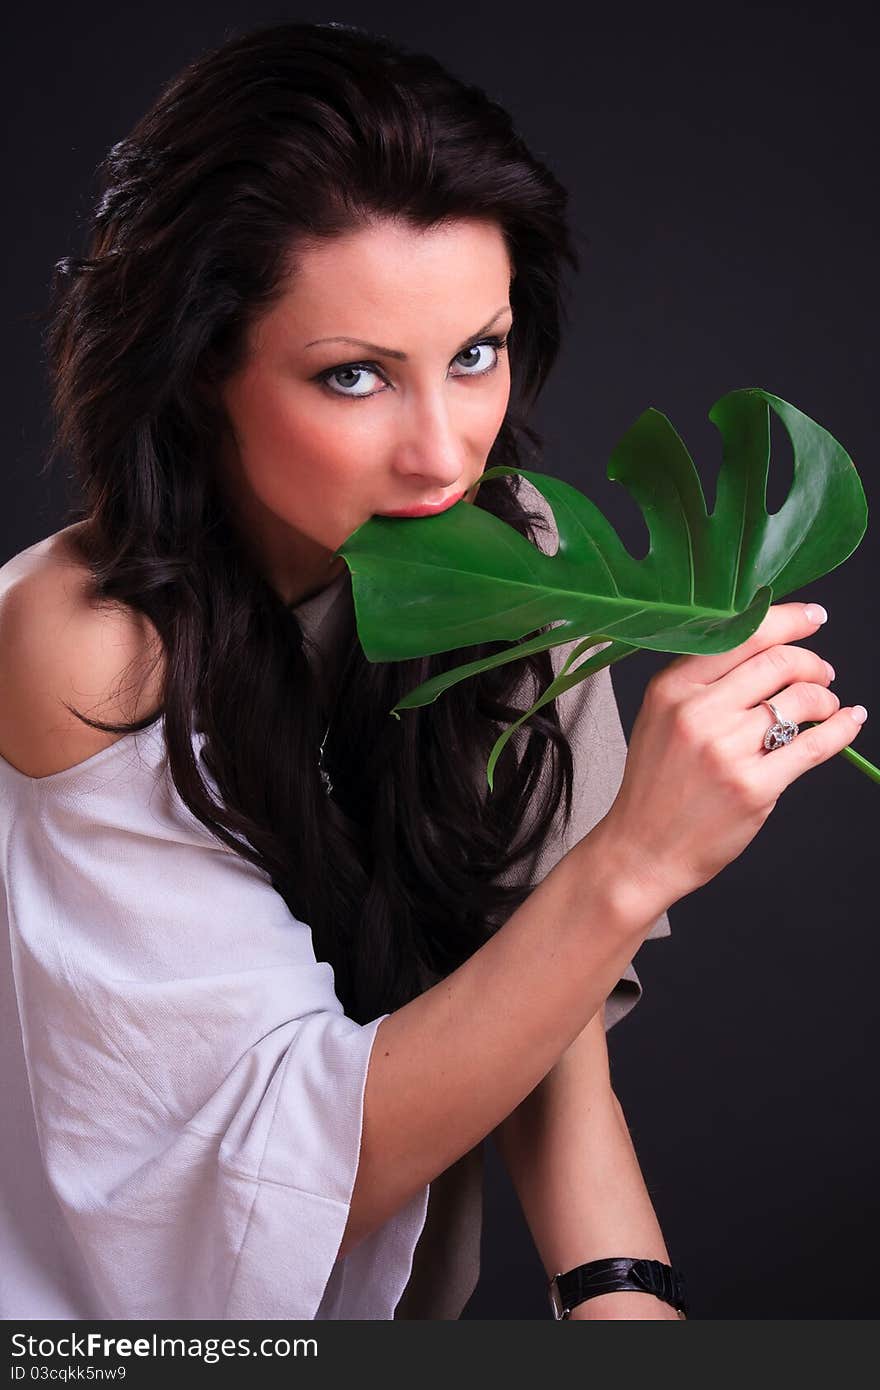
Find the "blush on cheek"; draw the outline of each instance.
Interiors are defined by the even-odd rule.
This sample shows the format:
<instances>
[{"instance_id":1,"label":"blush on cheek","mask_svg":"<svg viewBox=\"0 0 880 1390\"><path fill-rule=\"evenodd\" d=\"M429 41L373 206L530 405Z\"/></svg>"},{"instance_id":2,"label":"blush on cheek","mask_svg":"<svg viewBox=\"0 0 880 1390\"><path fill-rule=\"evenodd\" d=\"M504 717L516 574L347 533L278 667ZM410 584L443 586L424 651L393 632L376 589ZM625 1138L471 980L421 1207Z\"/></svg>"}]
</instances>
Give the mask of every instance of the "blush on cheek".
<instances>
[{"instance_id":1,"label":"blush on cheek","mask_svg":"<svg viewBox=\"0 0 880 1390\"><path fill-rule=\"evenodd\" d=\"M362 423L359 428L354 428L356 422L340 419L340 411L323 412L318 409L307 409L300 405L290 407L289 412L274 427L275 436L283 442L289 456L294 455L306 466L332 471L344 469L362 456L365 432ZM349 406L353 414L358 410Z\"/></svg>"}]
</instances>

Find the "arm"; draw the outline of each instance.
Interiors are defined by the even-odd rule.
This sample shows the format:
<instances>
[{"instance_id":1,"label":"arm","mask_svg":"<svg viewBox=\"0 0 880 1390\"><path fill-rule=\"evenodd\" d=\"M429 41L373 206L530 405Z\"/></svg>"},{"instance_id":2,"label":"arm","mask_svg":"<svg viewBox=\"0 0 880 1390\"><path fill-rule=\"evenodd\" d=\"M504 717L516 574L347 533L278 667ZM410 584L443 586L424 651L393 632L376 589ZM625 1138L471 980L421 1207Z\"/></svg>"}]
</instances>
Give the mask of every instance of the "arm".
<instances>
[{"instance_id":1,"label":"arm","mask_svg":"<svg viewBox=\"0 0 880 1390\"><path fill-rule=\"evenodd\" d=\"M670 1261L636 1158L623 1113L610 1084L603 1003L535 1088L500 1123L492 1133L515 1187L548 1277L594 1259L612 1256L640 1256ZM574 759L572 817L564 832L554 828L525 872L539 879L580 838L586 836L612 805L623 775L627 746L608 667L556 697L560 720L569 738ZM572 1320L604 1318L677 1319L676 1311L651 1294L619 1292L588 1299L571 1312ZM540 492L528 483L528 502L543 515L549 532L538 536L538 545L551 554L559 539L553 512ZM556 676L578 643L574 641L550 650ZM665 911L647 935L669 935L669 924ZM604 644L600 643L583 655L584 661Z\"/></svg>"},{"instance_id":2,"label":"arm","mask_svg":"<svg viewBox=\"0 0 880 1390\"><path fill-rule=\"evenodd\" d=\"M509 1172L548 1278L594 1259L616 1256L644 1257L671 1263L638 1163L621 1107L610 1084L603 1005L532 1092L499 1124L492 1136ZM572 1311L571 1320L618 1319L677 1320L676 1310L651 1294L621 1291L589 1298Z\"/></svg>"},{"instance_id":3,"label":"arm","mask_svg":"<svg viewBox=\"0 0 880 1390\"><path fill-rule=\"evenodd\" d=\"M32 813L57 820L30 829L53 844L53 871L43 888L57 897L36 919L63 913L67 966L80 972L74 999L68 1001L62 980L46 986L49 1015L82 1006L79 1034L103 1038L100 1104L79 1101L68 1084L64 1103L94 1115L97 1135L50 1109L43 1128L65 1135L74 1128L94 1163L109 1141L100 1127L120 1112L122 1089L127 1086L130 1121L113 1133L123 1167L138 1150L130 1127L144 1125L144 1143L180 1118L179 1133L164 1142L169 1168L151 1167L151 1179L178 1193L181 1209L166 1223L168 1239L185 1226L181 1208L194 1201L181 1176L186 1161L195 1181L201 1172L187 1145L197 1134L206 1150L198 1157L218 1211L236 1212L257 1193L265 1218L246 1225L251 1261L236 1264L244 1301L256 1270L271 1270L277 1252L259 1244L282 1228L307 1230L312 1270L296 1307L313 1317L332 1263L393 1219L419 1223L427 1184L501 1122L551 1070L607 997L663 905L645 890L632 849L598 823L578 839L499 930L451 975L393 1012L360 1024L346 1016L332 988L332 968L315 957L309 926L293 917L261 871L234 855L218 854L211 832L183 816L169 793L165 831L157 836L153 767L143 764L144 793L116 778L73 817L60 782L45 781L47 773L70 772L96 749L71 742L57 727L62 699L93 707L119 656L119 635L105 613L75 604L54 568L21 585L0 611L0 740L10 764L39 783L28 800ZM96 904L111 910L124 893L114 876L125 865L125 932L98 919ZM108 1180L116 1207L137 1201L138 1162L128 1185L112 1171ZM216 960L235 961L235 983L215 998ZM113 845L120 836L126 847L105 858L88 852L92 842ZM94 1099L100 1084L95 1069L83 1067L83 1092ZM160 757L163 731L157 725L143 744ZM77 1191L65 1167L57 1176L58 1189ZM58 1085L46 1087L47 1106L62 1105ZM224 907L205 929L206 902ZM77 1156L69 1146L57 1146L64 1164ZM115 868L110 891L104 874L107 861ZM111 942L122 958L108 968Z\"/></svg>"}]
</instances>

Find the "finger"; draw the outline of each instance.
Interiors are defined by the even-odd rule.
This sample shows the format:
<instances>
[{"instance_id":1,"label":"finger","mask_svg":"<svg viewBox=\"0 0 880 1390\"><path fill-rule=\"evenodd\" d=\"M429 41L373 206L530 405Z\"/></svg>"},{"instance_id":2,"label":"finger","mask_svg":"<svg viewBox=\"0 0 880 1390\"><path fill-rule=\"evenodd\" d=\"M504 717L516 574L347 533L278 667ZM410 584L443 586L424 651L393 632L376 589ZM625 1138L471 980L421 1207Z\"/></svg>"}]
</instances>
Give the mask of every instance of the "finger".
<instances>
[{"instance_id":1,"label":"finger","mask_svg":"<svg viewBox=\"0 0 880 1390\"><path fill-rule=\"evenodd\" d=\"M853 742L862 726L853 719L852 707L848 706L841 709L823 722L800 732L790 743L764 755L759 764L762 784L767 791L767 800L774 800L790 784L809 769L827 760Z\"/></svg>"},{"instance_id":2,"label":"finger","mask_svg":"<svg viewBox=\"0 0 880 1390\"><path fill-rule=\"evenodd\" d=\"M702 655L682 655L671 661L661 674L674 680L681 679L693 684L708 685L718 680L744 661L771 646L796 640L815 633L821 624L807 616L807 605L801 602L771 605L762 623L745 642L725 652Z\"/></svg>"},{"instance_id":3,"label":"finger","mask_svg":"<svg viewBox=\"0 0 880 1390\"><path fill-rule=\"evenodd\" d=\"M823 723L840 710L840 700L834 692L817 684L799 682L782 691L771 699L782 720L798 725L806 723ZM768 704L762 702L744 714L742 728L745 751L779 751L765 749L764 740L765 734L777 721Z\"/></svg>"},{"instance_id":4,"label":"finger","mask_svg":"<svg viewBox=\"0 0 880 1390\"><path fill-rule=\"evenodd\" d=\"M784 695L789 687L804 685L827 687L833 678L832 669L818 653L808 648L795 645L778 645L769 647L746 660L715 682L699 696L701 705L718 717L720 710L731 711L749 710L767 698L774 699L777 694Z\"/></svg>"}]
</instances>

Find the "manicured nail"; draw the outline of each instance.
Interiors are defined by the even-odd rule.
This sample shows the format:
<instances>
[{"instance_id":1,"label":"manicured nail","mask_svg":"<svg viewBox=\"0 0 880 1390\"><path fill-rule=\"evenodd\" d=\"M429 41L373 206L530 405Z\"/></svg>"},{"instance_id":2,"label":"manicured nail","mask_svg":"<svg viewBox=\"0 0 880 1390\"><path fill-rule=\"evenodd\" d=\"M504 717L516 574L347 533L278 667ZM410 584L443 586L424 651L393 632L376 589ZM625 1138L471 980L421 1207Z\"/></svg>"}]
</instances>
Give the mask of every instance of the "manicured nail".
<instances>
[{"instance_id":1,"label":"manicured nail","mask_svg":"<svg viewBox=\"0 0 880 1390\"><path fill-rule=\"evenodd\" d=\"M851 709L851 714L853 718L857 723L862 724L867 718L867 711L865 707L861 705L857 705Z\"/></svg>"},{"instance_id":2,"label":"manicured nail","mask_svg":"<svg viewBox=\"0 0 880 1390\"><path fill-rule=\"evenodd\" d=\"M828 615L823 606L813 603L805 606L805 615L808 621L812 623L821 624L827 621Z\"/></svg>"},{"instance_id":3,"label":"manicured nail","mask_svg":"<svg viewBox=\"0 0 880 1390\"><path fill-rule=\"evenodd\" d=\"M824 661L829 674L829 678L832 682L836 678L836 674L834 669L830 662Z\"/></svg>"}]
</instances>

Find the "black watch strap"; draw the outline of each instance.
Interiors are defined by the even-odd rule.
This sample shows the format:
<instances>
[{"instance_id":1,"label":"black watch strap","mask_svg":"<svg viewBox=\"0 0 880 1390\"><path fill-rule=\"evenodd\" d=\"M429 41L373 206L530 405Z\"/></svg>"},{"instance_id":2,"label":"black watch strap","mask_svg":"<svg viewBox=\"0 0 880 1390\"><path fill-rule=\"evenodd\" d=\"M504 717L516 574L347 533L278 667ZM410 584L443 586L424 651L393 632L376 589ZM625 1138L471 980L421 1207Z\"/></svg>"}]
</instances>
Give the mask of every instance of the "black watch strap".
<instances>
[{"instance_id":1,"label":"black watch strap","mask_svg":"<svg viewBox=\"0 0 880 1390\"><path fill-rule=\"evenodd\" d=\"M641 1291L653 1294L677 1309L682 1317L688 1316L683 1275L657 1259L607 1258L581 1265L565 1273L558 1273L550 1280L549 1291L551 1306L556 1319L566 1318L575 1306L587 1299L604 1293L620 1291Z\"/></svg>"}]
</instances>

